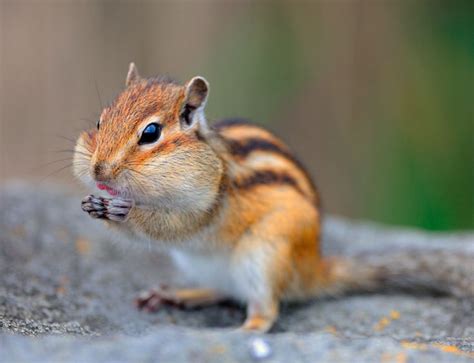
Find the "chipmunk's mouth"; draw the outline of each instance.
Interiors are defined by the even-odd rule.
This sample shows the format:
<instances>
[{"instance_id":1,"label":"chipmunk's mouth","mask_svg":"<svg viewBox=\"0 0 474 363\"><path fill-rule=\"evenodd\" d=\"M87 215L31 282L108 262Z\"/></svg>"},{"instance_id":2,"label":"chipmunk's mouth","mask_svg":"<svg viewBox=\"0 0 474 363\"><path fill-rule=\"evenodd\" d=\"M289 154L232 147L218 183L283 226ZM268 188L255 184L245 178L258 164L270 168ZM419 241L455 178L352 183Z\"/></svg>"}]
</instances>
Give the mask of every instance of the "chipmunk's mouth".
<instances>
[{"instance_id":1,"label":"chipmunk's mouth","mask_svg":"<svg viewBox=\"0 0 474 363\"><path fill-rule=\"evenodd\" d=\"M101 183L97 183L97 187L101 190L103 190L107 191L110 195L115 196L122 194L119 190L113 188Z\"/></svg>"}]
</instances>

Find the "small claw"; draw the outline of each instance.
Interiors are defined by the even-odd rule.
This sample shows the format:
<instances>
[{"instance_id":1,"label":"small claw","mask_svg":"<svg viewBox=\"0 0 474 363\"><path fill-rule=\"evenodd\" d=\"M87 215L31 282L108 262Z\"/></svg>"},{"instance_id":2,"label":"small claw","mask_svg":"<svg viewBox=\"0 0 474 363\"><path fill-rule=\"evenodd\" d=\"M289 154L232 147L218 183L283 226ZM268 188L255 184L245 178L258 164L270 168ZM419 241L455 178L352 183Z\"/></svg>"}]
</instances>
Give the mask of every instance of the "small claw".
<instances>
[{"instance_id":1,"label":"small claw","mask_svg":"<svg viewBox=\"0 0 474 363\"><path fill-rule=\"evenodd\" d=\"M128 213L123 213L119 214L115 213L108 213L104 216L108 219L113 221L120 222L125 221L128 215Z\"/></svg>"},{"instance_id":2,"label":"small claw","mask_svg":"<svg viewBox=\"0 0 474 363\"><path fill-rule=\"evenodd\" d=\"M93 197L93 195L89 195L85 197L84 197L81 202L82 204L90 202L92 197Z\"/></svg>"},{"instance_id":3,"label":"small claw","mask_svg":"<svg viewBox=\"0 0 474 363\"><path fill-rule=\"evenodd\" d=\"M84 203L83 202L81 206L83 211L87 212L98 211L105 211L106 208L105 207L103 204L99 204L88 202Z\"/></svg>"},{"instance_id":4,"label":"small claw","mask_svg":"<svg viewBox=\"0 0 474 363\"><path fill-rule=\"evenodd\" d=\"M162 301L161 300L157 295L156 291L151 290L153 291L149 291L143 292L135 299L135 304L138 309L143 310L149 312L153 312L158 310L161 305Z\"/></svg>"},{"instance_id":5,"label":"small claw","mask_svg":"<svg viewBox=\"0 0 474 363\"><path fill-rule=\"evenodd\" d=\"M90 214L89 215L94 218L101 219L102 219L106 218L106 214L102 211L92 211L88 213Z\"/></svg>"},{"instance_id":6,"label":"small claw","mask_svg":"<svg viewBox=\"0 0 474 363\"><path fill-rule=\"evenodd\" d=\"M173 306L179 308L186 308L187 306L186 301L180 299L165 285L161 285L159 289L153 289L149 291L141 293L135 301L135 304L138 309L143 310L147 312L156 312L161 306L166 305Z\"/></svg>"},{"instance_id":7,"label":"small claw","mask_svg":"<svg viewBox=\"0 0 474 363\"><path fill-rule=\"evenodd\" d=\"M161 307L162 303L162 299L156 296L152 296L146 303L142 308L144 311L149 312L155 312Z\"/></svg>"},{"instance_id":8,"label":"small claw","mask_svg":"<svg viewBox=\"0 0 474 363\"><path fill-rule=\"evenodd\" d=\"M101 219L106 219L118 222L122 222L126 220L130 211L133 206L133 201L131 200L119 198L111 198L97 197L93 195L89 195L81 201L81 206L82 210L88 213L91 217Z\"/></svg>"},{"instance_id":9,"label":"small claw","mask_svg":"<svg viewBox=\"0 0 474 363\"><path fill-rule=\"evenodd\" d=\"M107 214L110 219L116 221L123 221L127 219L130 210L133 206L133 202L132 200L117 198L112 199L108 200L107 210Z\"/></svg>"},{"instance_id":10,"label":"small claw","mask_svg":"<svg viewBox=\"0 0 474 363\"><path fill-rule=\"evenodd\" d=\"M92 204L93 203L86 202L82 202L81 205L82 210L86 212L90 212L90 211L94 210L94 208Z\"/></svg>"},{"instance_id":11,"label":"small claw","mask_svg":"<svg viewBox=\"0 0 474 363\"><path fill-rule=\"evenodd\" d=\"M109 206L121 208L131 208L133 205L133 201L128 199L116 198L114 198L109 200Z\"/></svg>"}]
</instances>

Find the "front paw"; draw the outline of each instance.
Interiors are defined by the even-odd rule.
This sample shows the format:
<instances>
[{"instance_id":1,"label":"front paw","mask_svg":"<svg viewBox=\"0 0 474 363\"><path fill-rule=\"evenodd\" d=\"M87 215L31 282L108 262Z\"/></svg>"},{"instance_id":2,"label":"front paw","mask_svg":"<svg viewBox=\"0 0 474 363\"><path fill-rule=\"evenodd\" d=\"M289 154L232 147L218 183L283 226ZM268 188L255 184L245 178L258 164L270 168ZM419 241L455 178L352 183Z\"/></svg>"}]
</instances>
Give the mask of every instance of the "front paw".
<instances>
[{"instance_id":1,"label":"front paw","mask_svg":"<svg viewBox=\"0 0 474 363\"><path fill-rule=\"evenodd\" d=\"M117 222L123 222L127 220L130 211L133 206L133 201L128 199L118 198L112 198L98 197L93 195L89 195L82 200L81 204L82 210L88 213L93 218L109 220Z\"/></svg>"}]
</instances>

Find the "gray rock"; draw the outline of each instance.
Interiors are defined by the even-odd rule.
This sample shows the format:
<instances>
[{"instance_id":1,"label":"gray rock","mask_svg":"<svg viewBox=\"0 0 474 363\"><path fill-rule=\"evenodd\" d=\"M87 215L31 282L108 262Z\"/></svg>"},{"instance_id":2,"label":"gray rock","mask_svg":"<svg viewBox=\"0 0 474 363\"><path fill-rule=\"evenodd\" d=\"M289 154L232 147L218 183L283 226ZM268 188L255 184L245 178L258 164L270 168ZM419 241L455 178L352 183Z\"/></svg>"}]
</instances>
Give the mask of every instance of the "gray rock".
<instances>
[{"instance_id":1,"label":"gray rock","mask_svg":"<svg viewBox=\"0 0 474 363\"><path fill-rule=\"evenodd\" d=\"M222 362L263 361L268 362L363 361L422 361L437 362L468 361L474 357L474 325L473 302L444 296L412 295L403 292L356 295L283 306L281 316L272 333L264 336L264 347L254 336L235 331L244 318L244 310L240 306L228 304L190 310L165 307L155 314L139 312L134 307L133 300L141 290L163 283L180 285L180 281L166 257L152 250L118 243L98 221L90 219L79 207L82 195L56 187L16 183L0 188L0 361L99 361ZM458 251L474 255L474 235L470 233L431 233L398 228L387 228L376 224L348 221L341 218L327 217L324 226L325 253L357 254L406 248L440 249ZM262 348L269 348L265 354L257 354Z\"/></svg>"}]
</instances>

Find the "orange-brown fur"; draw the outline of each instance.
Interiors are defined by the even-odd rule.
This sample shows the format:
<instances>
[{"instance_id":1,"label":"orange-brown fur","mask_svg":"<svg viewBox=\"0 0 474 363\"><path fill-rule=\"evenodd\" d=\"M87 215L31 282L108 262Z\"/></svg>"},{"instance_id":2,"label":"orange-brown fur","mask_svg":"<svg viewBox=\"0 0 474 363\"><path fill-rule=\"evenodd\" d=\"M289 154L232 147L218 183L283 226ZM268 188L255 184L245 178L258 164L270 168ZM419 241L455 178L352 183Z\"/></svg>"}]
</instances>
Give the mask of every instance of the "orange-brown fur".
<instances>
[{"instance_id":1,"label":"orange-brown fur","mask_svg":"<svg viewBox=\"0 0 474 363\"><path fill-rule=\"evenodd\" d=\"M112 226L138 240L142 239L179 253L192 261L201 261L204 269L208 258L211 263L224 262L221 267L230 271L215 271L216 275L229 273L229 280L222 285L198 287L216 290L216 296L229 295L248 304L248 317L243 329L263 331L270 329L278 314L278 302L284 299L303 299L326 292L338 291L339 285L350 285L362 278L373 279L373 270L369 269L354 277L343 260L322 260L320 249L321 226L318 193L308 174L282 141L261 127L237 121L217 124L214 128L207 126L202 112L207 96L207 84L203 80L192 81L183 86L157 79L141 79L132 64L128 78L127 87L101 115L99 130L90 130L81 134L76 148L75 163L75 174L91 185L100 180L121 191L120 197L131 199L136 203L123 222L108 222ZM157 120L162 126L162 138L155 144L146 147L138 146L139 128L147 124L148 120ZM186 296L198 296L207 302L215 295L198 290L194 293L177 292L172 296L185 300ZM183 109L190 103L194 122L186 126L180 120ZM98 162L104 165L100 174L94 175L94 167Z\"/></svg>"}]
</instances>

